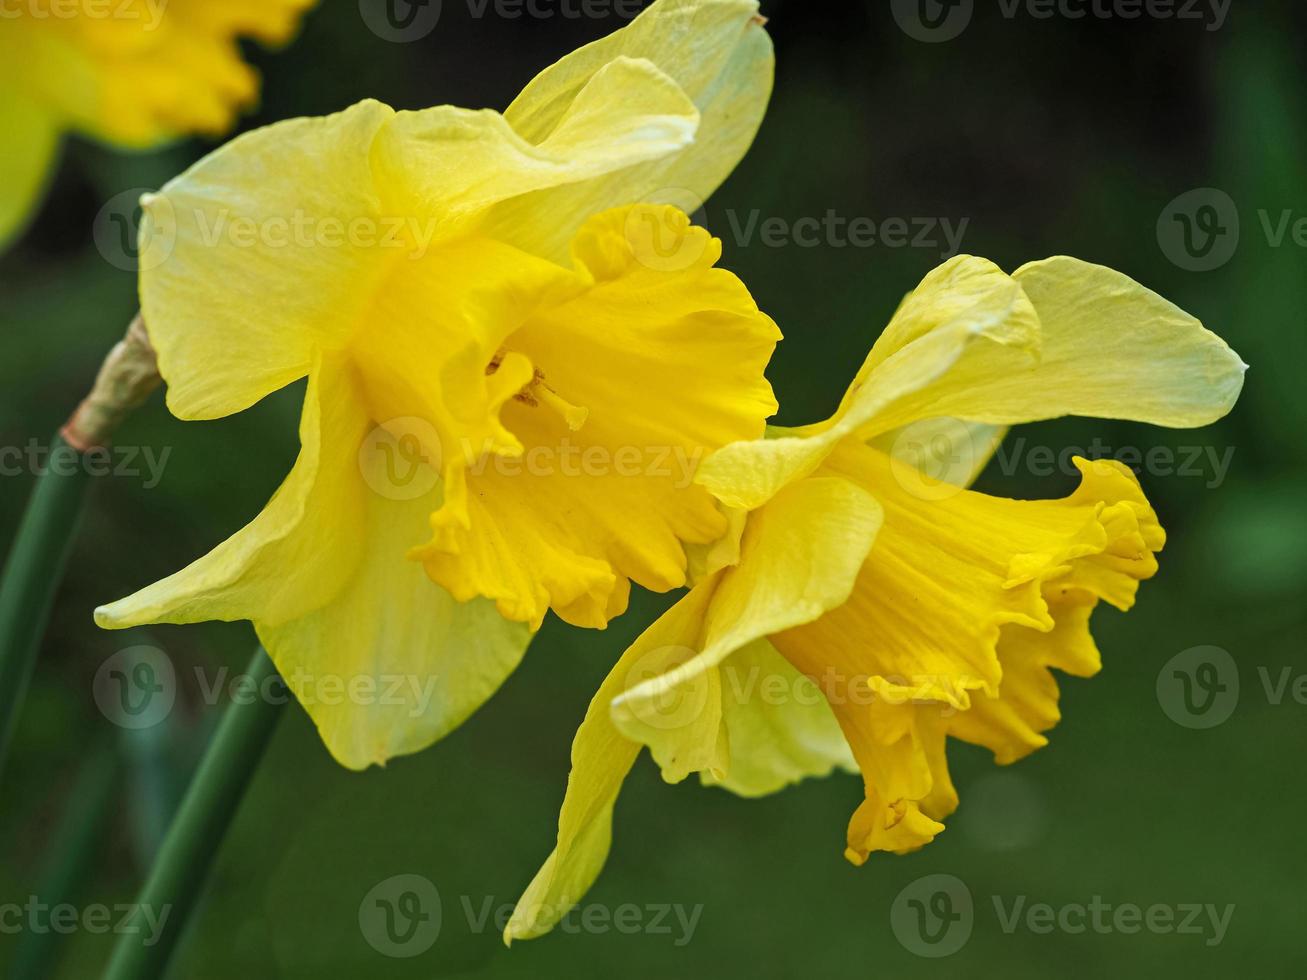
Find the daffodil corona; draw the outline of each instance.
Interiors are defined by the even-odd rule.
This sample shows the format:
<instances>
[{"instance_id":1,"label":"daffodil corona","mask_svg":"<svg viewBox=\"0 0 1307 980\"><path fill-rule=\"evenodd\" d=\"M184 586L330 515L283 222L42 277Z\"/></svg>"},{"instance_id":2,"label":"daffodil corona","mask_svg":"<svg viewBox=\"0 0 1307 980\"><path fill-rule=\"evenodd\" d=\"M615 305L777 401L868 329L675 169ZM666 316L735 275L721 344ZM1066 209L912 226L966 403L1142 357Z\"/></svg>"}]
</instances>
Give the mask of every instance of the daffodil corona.
<instances>
[{"instance_id":1,"label":"daffodil corona","mask_svg":"<svg viewBox=\"0 0 1307 980\"><path fill-rule=\"evenodd\" d=\"M567 57L537 77L504 114L445 107L405 113L368 101L328 118L290 120L240 137L143 202L141 304L174 414L184 419L212 419L243 410L278 388L307 375L299 459L283 487L253 523L188 568L96 613L102 626L248 618L340 762L359 768L420 749L455 727L504 681L549 608L574 625L601 627L625 609L631 580L661 592L686 584L689 545L711 545L729 523L692 473L701 456L728 443L760 437L776 406L763 372L780 334L736 277L716 267L721 245L661 197L705 199L736 164L754 138L770 93L773 55L752 0L660 0L626 28ZM398 692L435 688L433 696L317 698L323 681L387 680L408 679Z\"/></svg>"},{"instance_id":2,"label":"daffodil corona","mask_svg":"<svg viewBox=\"0 0 1307 980\"><path fill-rule=\"evenodd\" d=\"M44 187L63 132L75 131L123 148L144 149L192 132L217 137L231 129L237 112L258 97L258 75L242 59L237 39L250 36L270 45L284 43L294 33L302 13L317 0L6 0L0 7L0 128L4 132L0 163L0 244L18 231L28 218Z\"/></svg>"},{"instance_id":3,"label":"daffodil corona","mask_svg":"<svg viewBox=\"0 0 1307 980\"><path fill-rule=\"evenodd\" d=\"M1006 764L1040 747L1060 715L1053 669L1088 677L1101 666L1088 621L1098 601L1129 609L1140 581L1154 575L1165 536L1133 473L1117 462L1079 460L1080 486L1063 500L1010 501L965 490L1011 424L1069 415L1138 420L1173 427L1204 426L1230 411L1241 390L1245 366L1220 339L1178 308L1119 273L1062 256L1028 265L1009 276L985 260L963 256L933 271L902 305L869 355L835 415L825 422L726 447L705 461L698 479L738 516L693 589L629 649L599 690L577 734L555 850L522 896L505 939L534 937L548 931L593 882L609 852L613 808L624 777L645 745L672 783L695 772L742 795L758 795L836 768L861 770L866 795L848 826L846 855L860 865L874 851L906 852L932 841L957 803L944 752L950 736L987 747Z\"/></svg>"}]
</instances>

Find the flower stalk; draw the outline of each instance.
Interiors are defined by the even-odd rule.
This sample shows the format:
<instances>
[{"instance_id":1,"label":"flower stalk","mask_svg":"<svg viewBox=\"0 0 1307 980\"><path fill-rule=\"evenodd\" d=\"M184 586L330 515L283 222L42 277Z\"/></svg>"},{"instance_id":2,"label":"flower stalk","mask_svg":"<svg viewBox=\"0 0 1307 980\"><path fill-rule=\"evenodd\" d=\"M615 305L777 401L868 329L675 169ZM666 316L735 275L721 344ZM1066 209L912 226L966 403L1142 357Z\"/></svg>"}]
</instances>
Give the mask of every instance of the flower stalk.
<instances>
[{"instance_id":1,"label":"flower stalk","mask_svg":"<svg viewBox=\"0 0 1307 980\"><path fill-rule=\"evenodd\" d=\"M289 696L267 696L279 679L276 668L261 647L255 654L246 673L247 696L234 698L223 716L169 830L136 905L137 930L123 930L104 980L150 980L164 976L170 959L191 915L231 822L274 731Z\"/></svg>"},{"instance_id":2,"label":"flower stalk","mask_svg":"<svg viewBox=\"0 0 1307 980\"><path fill-rule=\"evenodd\" d=\"M104 447L119 424L157 388L160 382L155 356L139 315L106 359L91 391L53 441L48 463L39 475L0 580L0 770L17 722L34 667L36 656L80 520L91 478L80 456Z\"/></svg>"}]
</instances>

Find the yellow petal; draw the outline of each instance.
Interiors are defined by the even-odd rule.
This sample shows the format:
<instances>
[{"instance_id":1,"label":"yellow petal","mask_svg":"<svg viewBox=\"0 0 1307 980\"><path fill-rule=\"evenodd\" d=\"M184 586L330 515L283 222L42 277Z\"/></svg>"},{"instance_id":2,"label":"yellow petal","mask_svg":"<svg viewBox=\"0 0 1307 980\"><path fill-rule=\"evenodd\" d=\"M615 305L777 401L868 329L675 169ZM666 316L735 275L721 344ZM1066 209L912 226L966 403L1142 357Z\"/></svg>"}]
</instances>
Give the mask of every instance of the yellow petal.
<instances>
[{"instance_id":1,"label":"yellow petal","mask_svg":"<svg viewBox=\"0 0 1307 980\"><path fill-rule=\"evenodd\" d=\"M713 266L721 246L680 214L681 233L699 257L691 266L669 270L644 264L626 234L638 207L600 214L584 227L576 244L577 273L586 286L559 303L541 302L503 342L505 349L528 360L536 379L502 409L502 423L521 447L516 453L476 451L465 464L465 491L447 475L445 510L435 516L435 537L420 554L433 578L461 599L482 594L496 599L504 616L538 624L549 607L576 625L601 626L625 608L628 579L660 592L685 585L687 565L684 542L709 543L721 537L728 526L709 495L692 482L699 459L714 447L760 434L776 403L762 373L780 334L733 275Z\"/></svg>"},{"instance_id":2,"label":"yellow petal","mask_svg":"<svg viewBox=\"0 0 1307 980\"><path fill-rule=\"evenodd\" d=\"M59 128L53 116L38 104L11 90L0 104L0 127L5 133L5 150L0 156L0 248L20 234L33 214L51 175L59 143Z\"/></svg>"},{"instance_id":3,"label":"yellow petal","mask_svg":"<svg viewBox=\"0 0 1307 980\"><path fill-rule=\"evenodd\" d=\"M739 564L695 588L713 591L702 636L683 638L682 643L698 651L675 666L652 663L648 678L613 700L613 719L625 735L648 746L666 781L678 782L693 772L706 772L711 780L731 782L735 749L747 754L753 747L748 737L759 715L770 715L779 732L789 712L770 712L760 704L739 711L723 704L746 689L748 659L738 667L728 662L737 652L774 633L811 621L847 600L860 567L875 539L880 520L880 508L867 494L845 480L813 478L786 489L762 509L751 515L742 538ZM775 786L776 776L759 757L746 762L740 786L755 778ZM746 742L736 747L721 723L733 719ZM818 723L799 710L793 720L800 727Z\"/></svg>"},{"instance_id":4,"label":"yellow petal","mask_svg":"<svg viewBox=\"0 0 1307 980\"><path fill-rule=\"evenodd\" d=\"M788 483L812 473L843 438L866 438L928 414L921 409L930 402L921 395L951 370L972 345L1000 348L1019 358L1032 359L1038 356L1039 324L1033 308L1019 286L992 263L970 256L959 256L933 271L905 301L873 349L835 415L828 421L760 442L732 445L706 459L698 479L729 507L757 507ZM888 418L882 428L868 430L870 424Z\"/></svg>"},{"instance_id":5,"label":"yellow petal","mask_svg":"<svg viewBox=\"0 0 1307 980\"><path fill-rule=\"evenodd\" d=\"M1246 366L1223 341L1186 312L1117 271L1064 256L1027 265L1012 275L1036 309L1041 326L1042 354L1037 363L1020 357L1014 351L992 344L974 344L953 370L929 391L934 403L920 411L1003 425L1074 415L1132 420L1179 428L1207 426L1230 412L1242 388Z\"/></svg>"},{"instance_id":6,"label":"yellow petal","mask_svg":"<svg viewBox=\"0 0 1307 980\"><path fill-rule=\"evenodd\" d=\"M972 485L996 452L1007 432L1007 427L970 422L948 417L921 420L876 436L869 440L870 445L896 458L922 473L922 487L933 483L966 488Z\"/></svg>"},{"instance_id":7,"label":"yellow petal","mask_svg":"<svg viewBox=\"0 0 1307 980\"><path fill-rule=\"evenodd\" d=\"M184 623L254 619L273 625L283 624L323 605L340 590L367 548L359 519L367 492L354 455L370 427L342 363L325 363L312 377L306 395L300 426L301 451L290 474L264 510L251 523L190 566L126 598L96 610L96 622L104 628L119 629L151 623ZM323 553L332 554L333 561L322 561Z\"/></svg>"},{"instance_id":8,"label":"yellow petal","mask_svg":"<svg viewBox=\"0 0 1307 980\"><path fill-rule=\"evenodd\" d=\"M536 77L505 112L508 122L526 139L536 144L549 139L593 76L616 58L647 59L680 87L699 109L700 123L695 141L679 152L608 177L534 195L507 204L496 218L522 247L561 261L584 215L640 201L676 204L691 212L707 199L739 162L755 137L770 97L774 62L770 40L763 28L756 0L659 0L623 29L572 53Z\"/></svg>"},{"instance_id":9,"label":"yellow petal","mask_svg":"<svg viewBox=\"0 0 1307 980\"><path fill-rule=\"evenodd\" d=\"M825 776L834 770L856 771L857 766L833 712L819 687L785 660L768 640L759 640L736 651L720 666L721 712L730 761L720 775L705 767L701 778L706 785L718 785L746 798L767 795L807 778Z\"/></svg>"},{"instance_id":10,"label":"yellow petal","mask_svg":"<svg viewBox=\"0 0 1307 980\"><path fill-rule=\"evenodd\" d=\"M490 205L512 195L584 179L666 154L692 140L697 112L681 91L648 64L622 59L596 75L555 135L538 146L527 143L497 114L444 107L399 113L369 100L331 117L292 120L249 133L212 154L145 202L141 288L145 319L158 352L172 410L182 418L211 418L241 410L282 385L304 375L315 347L338 348L363 326L376 294L410 265L463 231Z\"/></svg>"},{"instance_id":11,"label":"yellow petal","mask_svg":"<svg viewBox=\"0 0 1307 980\"><path fill-rule=\"evenodd\" d=\"M302 453L282 488L254 522L189 567L125 599L96 611L97 622L105 628L210 620L250 620L289 687L316 724L329 751L343 765L357 770L423 749L459 725L498 688L519 662L532 634L525 626L503 620L488 601L459 604L404 554L426 531L430 499L394 495L384 445L368 438L371 425L349 369L338 360L312 372L301 429Z\"/></svg>"},{"instance_id":12,"label":"yellow petal","mask_svg":"<svg viewBox=\"0 0 1307 980\"><path fill-rule=\"evenodd\" d=\"M216 418L239 411L308 372L316 348L339 347L362 317L373 286L382 279L399 250L353 245L346 231L354 219L382 217L368 156L378 133L394 113L377 102L364 102L336 115L315 119L295 119L251 132L222 147L143 202L140 290L144 316L168 390L168 405L175 415L188 419Z\"/></svg>"},{"instance_id":13,"label":"yellow petal","mask_svg":"<svg viewBox=\"0 0 1307 980\"><path fill-rule=\"evenodd\" d=\"M491 205L517 196L630 171L639 164L666 157L694 142L700 116L689 96L650 61L618 57L593 74L548 137L535 143L523 138L502 115L488 110L474 111L445 106L414 112L400 112L382 133L377 146L378 181L392 214L418 214L437 219L442 236L459 229ZM490 218L480 224L479 232L512 241L511 229ZM515 221L553 222L558 215L519 215ZM572 214L572 230L592 214L593 210Z\"/></svg>"},{"instance_id":14,"label":"yellow petal","mask_svg":"<svg viewBox=\"0 0 1307 980\"><path fill-rule=\"evenodd\" d=\"M561 815L557 847L520 901L505 935L507 940L544 935L581 897L601 870L611 842L612 810L623 779L645 743L670 781L704 769L718 779L731 781L725 743L734 733L742 736L741 752L751 752L760 733L758 713L738 713L724 702L733 695L724 689L716 664L774 629L808 620L843 601L875 537L880 511L868 495L840 479L809 480L786 491L763 511L752 515L743 541L741 563L700 584L661 618L625 653L594 699L573 745L573 768ZM797 747L778 752L770 760L760 755L745 762L738 786L761 792L797 775L796 768L830 769L825 752L807 753ZM770 729L797 738L812 729L810 716L802 724ZM758 657L756 647L744 656Z\"/></svg>"},{"instance_id":15,"label":"yellow petal","mask_svg":"<svg viewBox=\"0 0 1307 980\"><path fill-rule=\"evenodd\" d=\"M596 694L575 737L571 752L572 767L561 812L556 847L519 899L504 934L505 942L543 936L579 901L600 873L611 846L613 810L623 782L642 747L621 734L610 719L611 700L630 686L629 672L661 651L684 647L685 638L698 635L712 590L700 586L652 625L620 659Z\"/></svg>"}]
</instances>

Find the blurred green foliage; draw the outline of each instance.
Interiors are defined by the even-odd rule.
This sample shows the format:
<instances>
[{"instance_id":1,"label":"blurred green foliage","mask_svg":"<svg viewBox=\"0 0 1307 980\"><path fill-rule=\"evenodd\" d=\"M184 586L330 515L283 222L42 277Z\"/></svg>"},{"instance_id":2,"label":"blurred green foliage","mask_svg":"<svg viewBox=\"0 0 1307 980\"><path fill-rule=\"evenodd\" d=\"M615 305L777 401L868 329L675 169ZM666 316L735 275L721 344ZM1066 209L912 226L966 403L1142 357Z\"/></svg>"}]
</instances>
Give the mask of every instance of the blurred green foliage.
<instances>
[{"instance_id":1,"label":"blurred green foliage","mask_svg":"<svg viewBox=\"0 0 1307 980\"><path fill-rule=\"evenodd\" d=\"M336 768L298 707L289 712L218 861L213 883L173 975L191 980L258 978L668 976L988 977L1301 975L1307 961L1301 926L1304 705L1270 703L1257 670L1306 672L1307 432L1307 254L1291 243L1273 248L1259 229L1258 210L1307 216L1303 11L1242 4L1216 32L1186 21L1007 18L985 3L960 39L924 45L900 33L885 4L776 0L767 6L779 62L775 103L754 151L706 210L709 227L727 238L724 264L740 274L787 334L771 372L786 424L814 421L830 411L901 295L942 258L938 248L770 247L731 240L732 222L825 215L967 219L964 247L1008 267L1061 251L1121 269L1204 319L1253 365L1243 400L1230 419L1201 432L1166 432L1119 422L1064 420L1018 431L1031 444L1234 449L1228 478L1143 475L1172 540L1133 614L1098 613L1096 630L1107 668L1097 680L1064 682L1064 718L1049 747L1008 771L961 745L951 755L963 805L939 841L912 857L877 856L860 870L842 860L844 826L862 791L852 776L812 782L758 802L691 785L664 787L647 761L637 766L617 811L615 852L588 902L703 905L693 941L678 947L675 935L559 935L503 950L493 925L478 930L465 915L513 901L551 847L573 731L608 664L671 598L644 596L604 634L548 624L507 688L458 733L426 753L359 776ZM43 850L90 747L122 737L95 709L90 683L101 661L128 642L93 628L90 609L184 565L253 517L294 460L298 385L234 419L180 424L155 400L130 422L119 443L172 449L164 480L100 479L51 629L0 794L0 903L26 900L42 870ZM124 156L75 140L34 230L0 262L0 445L50 438L135 310L134 278L100 259L89 232L101 203L125 189L156 187L210 147L189 142L152 155ZM309 16L303 35L285 53L250 52L266 77L263 106L245 125L334 110L367 96L410 109L440 103L503 107L536 70L620 21L477 18L451 0L435 33L415 45L390 45L365 29L353 0L335 0ZM1193 935L1004 932L991 900L1235 905L1229 932L1216 947ZM398 873L421 873L441 889L444 929L431 952L411 960L383 959L361 937L358 902L376 882ZM916 957L894 938L888 911L901 888L933 872L959 876L976 898L975 933L962 951L942 962ZM1239 663L1244 695L1229 722L1205 732L1179 727L1158 707L1157 673L1177 652L1206 643L1227 649ZM1224 189L1239 206L1244 234L1232 260L1212 273L1183 272L1159 248L1154 226L1173 197L1198 186ZM128 789L81 902L130 902L149 854L135 790ZM246 623L152 630L178 664L239 670L254 639ZM1073 480L990 466L981 487L1010 496L1058 496ZM111 939L79 932L69 941L59 977L96 976ZM31 485L29 476L0 477L0 541L8 541ZM190 690L171 754L187 760L210 722ZM16 938L0 934L0 964Z\"/></svg>"}]
</instances>

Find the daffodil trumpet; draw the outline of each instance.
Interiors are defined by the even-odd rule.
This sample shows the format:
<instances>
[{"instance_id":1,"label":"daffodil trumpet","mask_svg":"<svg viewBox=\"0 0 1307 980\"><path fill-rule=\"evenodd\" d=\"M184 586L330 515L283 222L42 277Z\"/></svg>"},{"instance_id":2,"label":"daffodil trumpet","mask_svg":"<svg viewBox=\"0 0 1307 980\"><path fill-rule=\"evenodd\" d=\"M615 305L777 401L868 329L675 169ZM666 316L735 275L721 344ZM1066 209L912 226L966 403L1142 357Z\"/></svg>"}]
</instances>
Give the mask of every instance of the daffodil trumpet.
<instances>
[{"instance_id":1,"label":"daffodil trumpet","mask_svg":"<svg viewBox=\"0 0 1307 980\"><path fill-rule=\"evenodd\" d=\"M326 118L296 119L244 134L143 201L140 297L173 415L208 420L239 412L289 383L306 378L298 460L278 493L253 522L184 570L96 611L102 627L247 619L339 762L356 770L420 750L454 729L506 680L549 610L573 625L601 628L626 608L631 582L663 592L685 585L692 554L722 537L729 525L708 491L658 461L695 461L724 445L761 436L777 405L763 373L780 335L737 278L719 266L722 245L685 215L728 175L753 140L771 92L773 53L753 0L659 0L623 29L568 56L536 77L503 114L444 106L409 113L369 100ZM328 700L313 696L320 685L361 681L401 693L391 698Z\"/></svg>"},{"instance_id":2,"label":"daffodil trumpet","mask_svg":"<svg viewBox=\"0 0 1307 980\"><path fill-rule=\"evenodd\" d=\"M1008 275L987 260L963 255L936 269L908 296L872 349L833 418L725 447L704 461L697 478L734 516L735 532L710 553L695 587L628 650L602 685L577 732L555 848L524 893L504 934L507 941L547 933L592 884L609 853L615 804L624 778L645 746L669 783L699 772L703 781L751 797L839 769L862 773L865 797L846 828L845 855L857 865L879 850L902 854L930 843L958 803L945 758L948 737L988 747L1000 764L1012 763L1047 743L1045 733L1059 721L1057 671L1088 678L1101 666L1088 621L1100 600L1125 611L1133 604L1139 583L1153 575L1166 537L1134 474L1119 462L1078 460L1081 485L1064 500L1006 501L967 489L1010 425L1069 415L1133 420L1171 427L1205 426L1229 412L1242 389L1245 366L1223 341L1182 310L1118 272L1063 256L1034 263Z\"/></svg>"}]
</instances>

